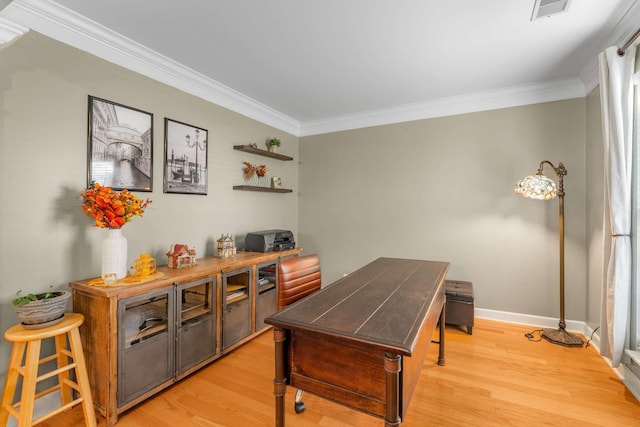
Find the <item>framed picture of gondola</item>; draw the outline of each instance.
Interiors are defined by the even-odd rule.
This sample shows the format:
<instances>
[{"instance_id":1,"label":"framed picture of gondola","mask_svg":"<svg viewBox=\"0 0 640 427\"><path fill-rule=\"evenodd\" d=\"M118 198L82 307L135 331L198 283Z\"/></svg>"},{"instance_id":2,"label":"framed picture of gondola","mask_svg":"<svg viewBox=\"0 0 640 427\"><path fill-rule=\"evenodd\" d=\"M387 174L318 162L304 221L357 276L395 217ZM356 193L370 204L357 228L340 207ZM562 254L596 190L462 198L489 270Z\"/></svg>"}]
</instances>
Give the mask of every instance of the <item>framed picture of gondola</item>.
<instances>
[{"instance_id":1,"label":"framed picture of gondola","mask_svg":"<svg viewBox=\"0 0 640 427\"><path fill-rule=\"evenodd\" d=\"M153 114L134 108L96 97L88 96L88 143L87 188L92 187L95 182L103 186L109 186L117 190L126 189L133 191L152 192L153 152Z\"/></svg>"},{"instance_id":2,"label":"framed picture of gondola","mask_svg":"<svg viewBox=\"0 0 640 427\"><path fill-rule=\"evenodd\" d=\"M164 193L171 193L194 194L206 195L208 188L208 130L167 118L165 118L165 149L164 172Z\"/></svg>"}]
</instances>

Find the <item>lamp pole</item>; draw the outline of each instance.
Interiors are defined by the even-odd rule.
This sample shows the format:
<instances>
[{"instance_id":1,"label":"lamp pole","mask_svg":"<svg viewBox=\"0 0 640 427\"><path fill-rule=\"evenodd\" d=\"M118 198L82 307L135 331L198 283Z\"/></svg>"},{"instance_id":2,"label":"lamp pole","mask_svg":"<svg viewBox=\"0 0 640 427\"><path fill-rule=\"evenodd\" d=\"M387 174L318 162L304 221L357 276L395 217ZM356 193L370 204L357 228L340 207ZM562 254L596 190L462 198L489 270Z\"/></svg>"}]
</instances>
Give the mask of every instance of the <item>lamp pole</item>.
<instances>
[{"instance_id":1,"label":"lamp pole","mask_svg":"<svg viewBox=\"0 0 640 427\"><path fill-rule=\"evenodd\" d=\"M542 337L553 343L571 347L582 347L583 343L580 338L566 331L565 312L565 249L564 226L564 199L565 195L564 186L564 177L568 174L565 166L560 162L556 168L550 161L543 160L540 164L537 175L543 175L543 169L545 164L549 166L558 177L559 220L558 221L559 245L559 258L560 312L559 329L544 329L542 333Z\"/></svg>"},{"instance_id":2,"label":"lamp pole","mask_svg":"<svg viewBox=\"0 0 640 427\"><path fill-rule=\"evenodd\" d=\"M565 261L564 216L564 196L565 196L563 180L567 173L566 169L562 163L559 163L557 168L551 162L544 160L546 161L541 162L538 171L538 175L542 175L544 165L547 163L558 177L559 220L558 221L559 245L559 251L560 269L559 273L560 293L560 318L559 327L562 329L566 328L564 307L565 291L565 273L564 269Z\"/></svg>"}]
</instances>

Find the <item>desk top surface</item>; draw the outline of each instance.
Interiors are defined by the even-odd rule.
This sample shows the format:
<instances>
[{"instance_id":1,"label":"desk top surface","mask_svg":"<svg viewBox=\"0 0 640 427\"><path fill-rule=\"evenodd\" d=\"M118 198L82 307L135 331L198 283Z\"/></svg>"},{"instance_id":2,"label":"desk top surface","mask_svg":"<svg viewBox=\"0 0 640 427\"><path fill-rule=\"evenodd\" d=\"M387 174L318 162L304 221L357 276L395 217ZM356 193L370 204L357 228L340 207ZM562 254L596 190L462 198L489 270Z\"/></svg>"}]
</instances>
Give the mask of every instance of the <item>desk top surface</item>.
<instances>
[{"instance_id":1,"label":"desk top surface","mask_svg":"<svg viewBox=\"0 0 640 427\"><path fill-rule=\"evenodd\" d=\"M444 300L444 282L450 263L433 261L387 258L379 258L349 275L268 317L264 322L284 328L313 331L350 340L365 342L377 346L383 350L396 352L410 356L427 316L437 309L438 313Z\"/></svg>"}]
</instances>

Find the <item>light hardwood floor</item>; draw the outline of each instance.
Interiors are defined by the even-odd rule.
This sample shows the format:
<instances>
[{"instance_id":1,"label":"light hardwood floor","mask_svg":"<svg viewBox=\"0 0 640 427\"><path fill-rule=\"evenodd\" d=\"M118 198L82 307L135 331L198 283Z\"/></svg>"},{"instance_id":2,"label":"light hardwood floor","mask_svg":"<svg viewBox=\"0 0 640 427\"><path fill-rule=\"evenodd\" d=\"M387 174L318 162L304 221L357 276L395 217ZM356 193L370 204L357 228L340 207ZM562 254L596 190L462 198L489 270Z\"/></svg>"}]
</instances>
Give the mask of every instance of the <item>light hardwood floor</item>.
<instances>
[{"instance_id":1,"label":"light hardwood floor","mask_svg":"<svg viewBox=\"0 0 640 427\"><path fill-rule=\"evenodd\" d=\"M523 334L536 328L478 319L470 337L460 328L448 326L446 333L446 367L436 366L437 346L432 344L419 382L402 427L447 426L640 426L640 404L593 348L566 348L543 341L531 343ZM272 332L268 331L235 351L120 416L117 427L165 427L212 426L246 427L274 426L273 368L274 362ZM328 427L380 427L384 424L382 419L360 413L305 393L306 412L295 414L293 410L294 391L290 387L287 393L286 422L287 427L323 426ZM79 406L40 425L46 427L83 427L82 412Z\"/></svg>"}]
</instances>

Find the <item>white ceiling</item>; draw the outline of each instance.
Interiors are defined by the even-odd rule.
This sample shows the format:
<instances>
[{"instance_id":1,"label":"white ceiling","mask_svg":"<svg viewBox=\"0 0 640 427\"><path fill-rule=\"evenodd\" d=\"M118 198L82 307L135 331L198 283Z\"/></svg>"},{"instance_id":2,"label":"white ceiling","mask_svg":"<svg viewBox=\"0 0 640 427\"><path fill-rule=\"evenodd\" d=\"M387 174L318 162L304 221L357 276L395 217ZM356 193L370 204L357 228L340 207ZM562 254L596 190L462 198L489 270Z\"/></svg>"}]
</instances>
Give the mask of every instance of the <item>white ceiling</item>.
<instances>
[{"instance_id":1,"label":"white ceiling","mask_svg":"<svg viewBox=\"0 0 640 427\"><path fill-rule=\"evenodd\" d=\"M597 84L597 55L602 49L629 36L639 23L638 0L573 0L568 12L531 22L534 0L196 0L182 1L168 0L15 0L0 12L0 19L42 33L297 135L300 135L549 100L583 96Z\"/></svg>"}]
</instances>

